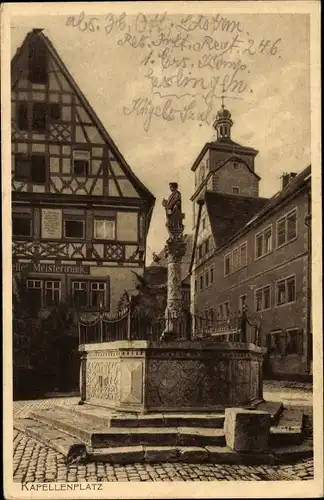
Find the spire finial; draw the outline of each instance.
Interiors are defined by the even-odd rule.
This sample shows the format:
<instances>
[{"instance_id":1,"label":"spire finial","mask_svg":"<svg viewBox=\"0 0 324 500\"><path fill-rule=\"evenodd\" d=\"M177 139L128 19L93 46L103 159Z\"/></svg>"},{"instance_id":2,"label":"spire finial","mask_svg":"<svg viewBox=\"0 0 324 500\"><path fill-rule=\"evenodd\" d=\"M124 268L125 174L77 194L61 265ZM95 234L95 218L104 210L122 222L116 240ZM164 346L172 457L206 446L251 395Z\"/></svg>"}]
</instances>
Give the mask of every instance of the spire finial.
<instances>
[{"instance_id":1,"label":"spire finial","mask_svg":"<svg viewBox=\"0 0 324 500\"><path fill-rule=\"evenodd\" d=\"M225 107L224 102L224 83L223 81L222 88L222 93L221 98L222 102L221 106L224 110Z\"/></svg>"}]
</instances>

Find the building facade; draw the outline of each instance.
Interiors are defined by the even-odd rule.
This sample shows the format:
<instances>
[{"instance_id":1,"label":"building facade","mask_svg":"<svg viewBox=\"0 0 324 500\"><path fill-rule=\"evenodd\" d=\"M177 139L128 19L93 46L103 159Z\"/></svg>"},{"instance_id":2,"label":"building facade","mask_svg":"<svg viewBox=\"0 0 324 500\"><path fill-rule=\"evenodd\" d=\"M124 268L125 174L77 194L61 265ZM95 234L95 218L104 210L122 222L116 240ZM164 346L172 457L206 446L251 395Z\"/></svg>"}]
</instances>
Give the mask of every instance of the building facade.
<instances>
[{"instance_id":1,"label":"building facade","mask_svg":"<svg viewBox=\"0 0 324 500\"><path fill-rule=\"evenodd\" d=\"M199 158L193 166L196 175L199 180L192 200L195 205L195 216L194 225L195 241L191 264L192 284L192 295L195 314L212 320L225 319L231 314L238 314L246 303L251 317L262 319L262 344L267 349L265 357L265 370L269 375L286 374L302 375L310 372L312 359L311 296L311 169L310 165L299 174L285 174L282 178L282 189L270 199L258 197L258 183L261 178L254 173L254 159L257 152L238 145L231 140L231 114L223 108L216 121L217 139L214 143L206 145L203 151L203 158ZM226 148L228 156L215 162L211 159ZM224 115L228 126L225 132L222 125Z\"/></svg>"},{"instance_id":2,"label":"building facade","mask_svg":"<svg viewBox=\"0 0 324 500\"><path fill-rule=\"evenodd\" d=\"M28 34L12 60L11 72L12 80L12 235L13 275L25 279L27 289L44 311L50 310L56 303L63 301L74 307L88 311L101 309L114 312L124 291L132 291L137 283L133 270L142 275L144 271L146 240L155 199L130 168L71 75L49 39L39 30L34 30Z\"/></svg>"}]
</instances>

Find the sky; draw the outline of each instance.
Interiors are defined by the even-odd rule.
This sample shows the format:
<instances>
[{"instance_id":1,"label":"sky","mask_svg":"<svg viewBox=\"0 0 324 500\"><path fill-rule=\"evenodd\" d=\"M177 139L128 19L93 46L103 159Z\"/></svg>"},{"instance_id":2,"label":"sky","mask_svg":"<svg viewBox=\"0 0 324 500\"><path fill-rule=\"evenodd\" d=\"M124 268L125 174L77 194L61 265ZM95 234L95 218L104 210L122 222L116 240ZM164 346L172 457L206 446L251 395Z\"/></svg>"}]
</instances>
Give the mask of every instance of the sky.
<instances>
[{"instance_id":1,"label":"sky","mask_svg":"<svg viewBox=\"0 0 324 500\"><path fill-rule=\"evenodd\" d=\"M233 76L235 70L221 67L201 67L201 60L212 65L220 60L243 66L235 75L243 81L245 90L241 92L230 86L224 92L226 107L231 111L233 122L232 139L240 144L257 149L256 172L260 177L260 196L270 197L280 189L280 177L283 172L299 172L310 163L310 65L309 16L300 14L250 14L232 15L223 10L220 14L232 22L233 32L226 30L213 11L213 18L206 15L196 27L198 17L186 18L187 11L175 16L169 13L163 22L179 27L172 29L173 41L178 33L189 36L185 46L175 47L173 43L157 46L157 40L168 32L165 24L160 24L160 31L143 16L108 17L108 6L104 14L93 21L94 31L82 31L63 15L21 16L12 18L11 35L11 55L15 53L26 35L32 28L43 28L45 34L51 41L133 171L157 198L148 238L148 262L152 261L152 251L159 253L163 247L167 236L162 199L168 197L168 182L178 181L183 200L185 231L192 232L192 209L190 198L194 191L194 176L191 167L205 143L216 139L212 118L221 105L222 83ZM159 115L169 95L173 106L184 111L186 105L195 101L195 110L203 112L209 103L212 110L207 121L202 113L196 119L186 120L180 112L175 113L176 119L165 119L154 115L151 120L143 112L143 106L151 104ZM140 34L147 36L142 47L130 47L140 42ZM165 46L172 49L167 60L161 52ZM169 88L162 78L174 75ZM85 20L92 18L91 5L86 10ZM75 25L81 10L75 3ZM128 39L123 28L123 20L128 27ZM208 101L208 94L213 89L212 101ZM187 85L183 81L192 78ZM174 64L167 68L171 60ZM233 42L237 35L239 41Z\"/></svg>"}]
</instances>

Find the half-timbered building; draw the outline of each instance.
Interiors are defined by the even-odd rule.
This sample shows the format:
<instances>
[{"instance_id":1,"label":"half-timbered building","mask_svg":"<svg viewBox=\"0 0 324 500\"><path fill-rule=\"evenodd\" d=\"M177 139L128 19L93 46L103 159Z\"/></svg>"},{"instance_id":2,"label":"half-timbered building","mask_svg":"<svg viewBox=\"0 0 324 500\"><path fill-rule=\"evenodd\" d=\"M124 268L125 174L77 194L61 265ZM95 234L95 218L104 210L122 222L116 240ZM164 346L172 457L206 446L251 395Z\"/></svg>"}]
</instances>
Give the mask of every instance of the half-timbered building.
<instances>
[{"instance_id":1,"label":"half-timbered building","mask_svg":"<svg viewBox=\"0 0 324 500\"><path fill-rule=\"evenodd\" d=\"M140 273L144 271L146 240L155 198L132 171L66 67L53 45L40 29L35 29L28 34L12 60L11 72L12 84L12 236L13 274L24 277L28 289L43 310L47 310L61 300L82 309L114 311L124 291L130 291L136 286L136 277L132 271Z\"/></svg>"}]
</instances>

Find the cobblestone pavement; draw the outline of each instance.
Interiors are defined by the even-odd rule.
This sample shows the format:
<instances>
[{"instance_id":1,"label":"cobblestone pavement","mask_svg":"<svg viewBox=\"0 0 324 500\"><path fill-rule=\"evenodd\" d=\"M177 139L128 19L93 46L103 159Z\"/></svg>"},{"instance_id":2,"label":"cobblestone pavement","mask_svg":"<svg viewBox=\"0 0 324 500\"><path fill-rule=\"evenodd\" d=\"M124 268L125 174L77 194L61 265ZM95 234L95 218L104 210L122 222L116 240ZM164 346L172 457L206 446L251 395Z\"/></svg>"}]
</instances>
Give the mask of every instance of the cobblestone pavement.
<instances>
[{"instance_id":1,"label":"cobblestone pavement","mask_svg":"<svg viewBox=\"0 0 324 500\"><path fill-rule=\"evenodd\" d=\"M208 464L186 464L174 463L152 464L114 465L98 462L66 466L64 456L46 447L41 443L15 430L13 451L14 455L13 464L14 482L68 482L131 481L212 481L223 480L227 481L240 480L250 481L293 480L313 480L313 460L303 460L293 465L269 466L252 466ZM58 404L63 405L79 398L50 398L52 399L29 401L20 401L14 402L14 417L25 417L31 410L47 408Z\"/></svg>"}]
</instances>

